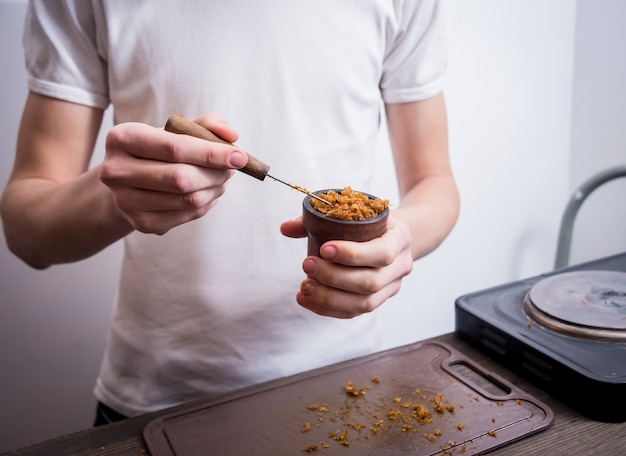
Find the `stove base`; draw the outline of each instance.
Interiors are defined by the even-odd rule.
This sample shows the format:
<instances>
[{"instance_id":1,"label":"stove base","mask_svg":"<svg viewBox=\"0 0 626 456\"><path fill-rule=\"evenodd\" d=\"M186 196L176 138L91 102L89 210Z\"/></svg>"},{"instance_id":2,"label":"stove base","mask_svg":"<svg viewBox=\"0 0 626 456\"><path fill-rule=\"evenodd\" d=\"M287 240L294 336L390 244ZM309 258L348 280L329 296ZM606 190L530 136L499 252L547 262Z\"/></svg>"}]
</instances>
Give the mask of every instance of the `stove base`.
<instances>
[{"instance_id":1,"label":"stove base","mask_svg":"<svg viewBox=\"0 0 626 456\"><path fill-rule=\"evenodd\" d=\"M557 333L531 321L521 310L522 303L515 302L536 283L546 277L566 271L583 270L603 270L626 271L626 253L598 260L522 281L511 283L463 296L457 299L455 307L455 332L459 337L511 370L524 377L556 398L594 420L606 422L626 422L626 343L611 341L590 341Z\"/></svg>"}]
</instances>

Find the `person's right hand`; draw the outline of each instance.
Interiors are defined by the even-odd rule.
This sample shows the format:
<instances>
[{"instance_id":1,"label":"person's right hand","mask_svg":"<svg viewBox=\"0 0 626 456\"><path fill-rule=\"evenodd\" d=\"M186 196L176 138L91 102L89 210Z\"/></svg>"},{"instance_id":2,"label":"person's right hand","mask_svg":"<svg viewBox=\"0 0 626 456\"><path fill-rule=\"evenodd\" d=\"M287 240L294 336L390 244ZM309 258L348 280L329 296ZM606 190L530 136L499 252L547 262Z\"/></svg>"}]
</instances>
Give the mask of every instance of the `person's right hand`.
<instances>
[{"instance_id":1,"label":"person's right hand","mask_svg":"<svg viewBox=\"0 0 626 456\"><path fill-rule=\"evenodd\" d=\"M180 135L139 123L122 123L112 128L106 138L106 154L100 170L100 180L109 187L117 207L134 229L145 233L164 234L174 227L203 216L216 204L217 200L225 191L227 183L237 169L247 164L247 156L235 146L211 142L185 135ZM227 123L222 116L216 113L208 113L195 121L229 142L235 142L238 135Z\"/></svg>"}]
</instances>

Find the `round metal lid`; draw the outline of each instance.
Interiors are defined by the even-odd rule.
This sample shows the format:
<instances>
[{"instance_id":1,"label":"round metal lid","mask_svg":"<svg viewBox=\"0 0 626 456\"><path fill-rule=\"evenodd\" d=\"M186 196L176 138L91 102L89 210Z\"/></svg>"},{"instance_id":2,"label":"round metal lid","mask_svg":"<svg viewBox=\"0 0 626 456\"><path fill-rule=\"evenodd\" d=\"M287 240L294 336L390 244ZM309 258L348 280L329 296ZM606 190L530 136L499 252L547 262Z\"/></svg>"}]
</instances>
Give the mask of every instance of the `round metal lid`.
<instances>
[{"instance_id":1,"label":"round metal lid","mask_svg":"<svg viewBox=\"0 0 626 456\"><path fill-rule=\"evenodd\" d=\"M532 286L524 302L524 309L531 318L555 330L577 336L593 338L626 340L626 273L613 271L577 271L553 275L541 280Z\"/></svg>"}]
</instances>

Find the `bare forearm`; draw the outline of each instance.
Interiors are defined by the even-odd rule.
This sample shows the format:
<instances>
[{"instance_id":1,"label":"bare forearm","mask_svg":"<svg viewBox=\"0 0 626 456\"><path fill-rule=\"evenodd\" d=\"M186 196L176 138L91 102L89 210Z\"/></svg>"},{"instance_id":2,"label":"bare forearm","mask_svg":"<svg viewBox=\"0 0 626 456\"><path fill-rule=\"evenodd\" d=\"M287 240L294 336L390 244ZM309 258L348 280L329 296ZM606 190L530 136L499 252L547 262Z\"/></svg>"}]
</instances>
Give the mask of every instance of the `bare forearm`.
<instances>
[{"instance_id":1,"label":"bare forearm","mask_svg":"<svg viewBox=\"0 0 626 456\"><path fill-rule=\"evenodd\" d=\"M411 251L414 259L420 258L438 247L452 229L458 217L459 209L459 195L451 168L448 153L447 118L443 93L432 98L412 103L386 105L389 130L401 198L400 204L394 214L408 225L411 237Z\"/></svg>"},{"instance_id":2,"label":"bare forearm","mask_svg":"<svg viewBox=\"0 0 626 456\"><path fill-rule=\"evenodd\" d=\"M408 225L412 238L411 249L414 260L420 258L436 249L448 235L456 223L459 212L459 196L455 182L451 174L426 178L422 180L403 196L399 207L393 211L394 217L400 218Z\"/></svg>"},{"instance_id":3,"label":"bare forearm","mask_svg":"<svg viewBox=\"0 0 626 456\"><path fill-rule=\"evenodd\" d=\"M113 243L132 231L132 227L124 218L115 206L109 190L99 179L97 167L72 180L62 183L57 183L39 178L24 178L12 181L4 192L0 206L7 244L11 251L32 267L44 268L53 264L70 262L87 258Z\"/></svg>"}]
</instances>

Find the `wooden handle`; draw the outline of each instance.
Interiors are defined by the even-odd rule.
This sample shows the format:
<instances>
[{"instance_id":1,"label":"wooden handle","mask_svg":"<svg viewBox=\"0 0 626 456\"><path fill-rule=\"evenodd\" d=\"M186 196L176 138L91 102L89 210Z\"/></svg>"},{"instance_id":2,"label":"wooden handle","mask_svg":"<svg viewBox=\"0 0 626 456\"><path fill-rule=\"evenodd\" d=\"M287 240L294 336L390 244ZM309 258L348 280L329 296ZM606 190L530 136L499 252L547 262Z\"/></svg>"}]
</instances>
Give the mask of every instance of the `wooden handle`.
<instances>
[{"instance_id":1,"label":"wooden handle","mask_svg":"<svg viewBox=\"0 0 626 456\"><path fill-rule=\"evenodd\" d=\"M188 135L214 142L233 145L229 142L224 140L205 128L181 115L170 116L165 126L165 130L174 133ZM263 181L269 171L270 166L248 153L243 151L248 157L248 162L244 167L239 170L257 179Z\"/></svg>"}]
</instances>

